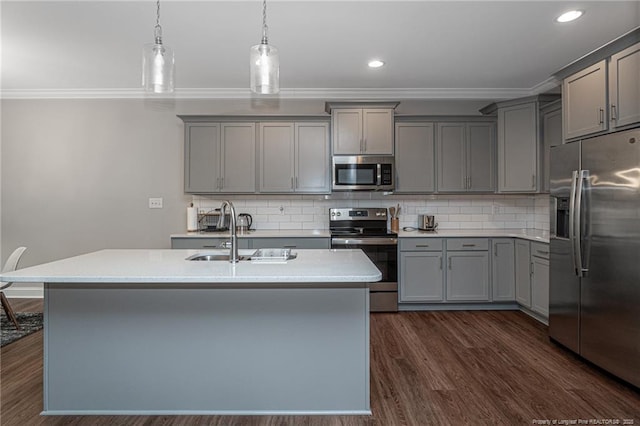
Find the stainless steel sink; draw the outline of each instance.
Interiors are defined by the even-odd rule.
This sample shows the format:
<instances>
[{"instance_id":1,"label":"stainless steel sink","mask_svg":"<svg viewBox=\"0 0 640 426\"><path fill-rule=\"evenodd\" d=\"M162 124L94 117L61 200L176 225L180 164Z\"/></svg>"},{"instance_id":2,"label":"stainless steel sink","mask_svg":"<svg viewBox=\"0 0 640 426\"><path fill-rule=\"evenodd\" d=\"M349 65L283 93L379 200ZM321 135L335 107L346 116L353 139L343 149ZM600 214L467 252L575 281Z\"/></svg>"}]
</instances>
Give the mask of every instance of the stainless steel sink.
<instances>
[{"instance_id":1,"label":"stainless steel sink","mask_svg":"<svg viewBox=\"0 0 640 426\"><path fill-rule=\"evenodd\" d=\"M297 255L296 253L292 253L290 249L268 249L248 250L239 250L239 260L266 263L285 263L289 260L296 259ZM196 253L186 258L185 260L192 261L229 261L230 257L229 250L210 250Z\"/></svg>"}]
</instances>

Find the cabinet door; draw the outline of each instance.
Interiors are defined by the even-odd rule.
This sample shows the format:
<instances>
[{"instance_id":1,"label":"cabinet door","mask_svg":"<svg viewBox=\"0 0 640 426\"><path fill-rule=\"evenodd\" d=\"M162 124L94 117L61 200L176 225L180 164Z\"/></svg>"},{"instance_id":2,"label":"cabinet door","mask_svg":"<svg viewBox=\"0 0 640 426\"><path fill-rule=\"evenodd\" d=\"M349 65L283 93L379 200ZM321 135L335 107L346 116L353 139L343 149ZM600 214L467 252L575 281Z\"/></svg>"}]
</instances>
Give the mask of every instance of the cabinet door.
<instances>
[{"instance_id":1,"label":"cabinet door","mask_svg":"<svg viewBox=\"0 0 640 426\"><path fill-rule=\"evenodd\" d=\"M492 242L493 255L492 260L492 293L493 301L515 301L515 251L513 239L494 239Z\"/></svg>"},{"instance_id":2,"label":"cabinet door","mask_svg":"<svg viewBox=\"0 0 640 426\"><path fill-rule=\"evenodd\" d=\"M447 251L447 272L446 285L447 301L489 301L489 261L488 252L484 251L475 251L453 252Z\"/></svg>"},{"instance_id":3,"label":"cabinet door","mask_svg":"<svg viewBox=\"0 0 640 426\"><path fill-rule=\"evenodd\" d=\"M515 269L516 291L516 298L517 302L527 307L531 307L531 273L530 250L530 245L528 241L516 240L515 245Z\"/></svg>"},{"instance_id":4,"label":"cabinet door","mask_svg":"<svg viewBox=\"0 0 640 426\"><path fill-rule=\"evenodd\" d=\"M549 260L536 257L532 257L532 269L531 292L531 309L547 318L549 314Z\"/></svg>"},{"instance_id":5,"label":"cabinet door","mask_svg":"<svg viewBox=\"0 0 640 426\"><path fill-rule=\"evenodd\" d=\"M260 165L259 176L260 192L270 192L285 193L294 191L294 123L260 123L259 127Z\"/></svg>"},{"instance_id":6,"label":"cabinet door","mask_svg":"<svg viewBox=\"0 0 640 426\"><path fill-rule=\"evenodd\" d=\"M439 192L459 192L465 190L466 176L466 127L464 123L439 123L437 126L436 140L437 144L437 168L438 172L437 187Z\"/></svg>"},{"instance_id":7,"label":"cabinet door","mask_svg":"<svg viewBox=\"0 0 640 426\"><path fill-rule=\"evenodd\" d=\"M439 302L444 300L444 276L442 266L443 259L441 250L432 252L400 252L400 265L399 302Z\"/></svg>"},{"instance_id":8,"label":"cabinet door","mask_svg":"<svg viewBox=\"0 0 640 426\"><path fill-rule=\"evenodd\" d=\"M362 109L334 109L332 112L332 130L333 154L342 155L347 154L353 154L357 155L361 153L363 147L362 118Z\"/></svg>"},{"instance_id":9,"label":"cabinet door","mask_svg":"<svg viewBox=\"0 0 640 426\"><path fill-rule=\"evenodd\" d=\"M640 42L612 56L609 69L609 83L610 113L612 128L628 125L640 122Z\"/></svg>"},{"instance_id":10,"label":"cabinet door","mask_svg":"<svg viewBox=\"0 0 640 426\"><path fill-rule=\"evenodd\" d=\"M295 123L295 188L296 192L316 193L330 193L330 152L328 132L328 123Z\"/></svg>"},{"instance_id":11,"label":"cabinet door","mask_svg":"<svg viewBox=\"0 0 640 426\"><path fill-rule=\"evenodd\" d=\"M576 138L601 131L607 130L606 107L607 98L606 67L606 61L604 60L564 79L563 84L562 98L564 135L565 140Z\"/></svg>"},{"instance_id":12,"label":"cabinet door","mask_svg":"<svg viewBox=\"0 0 640 426\"><path fill-rule=\"evenodd\" d=\"M254 123L223 123L221 126L221 141L222 171L221 175L222 183L222 192L232 193L255 192L256 187L255 176L256 136Z\"/></svg>"},{"instance_id":13,"label":"cabinet door","mask_svg":"<svg viewBox=\"0 0 640 426\"><path fill-rule=\"evenodd\" d=\"M523 104L498 109L498 192L535 192L537 187L538 129L538 107L536 102Z\"/></svg>"},{"instance_id":14,"label":"cabinet door","mask_svg":"<svg viewBox=\"0 0 640 426\"><path fill-rule=\"evenodd\" d=\"M219 191L220 183L220 126L217 124L188 124L185 128L185 152L184 154L185 192L190 193L210 193Z\"/></svg>"},{"instance_id":15,"label":"cabinet door","mask_svg":"<svg viewBox=\"0 0 640 426\"><path fill-rule=\"evenodd\" d=\"M254 249L265 248L279 248L302 249L330 249L330 238L295 238L277 237L275 238L250 238L250 248Z\"/></svg>"},{"instance_id":16,"label":"cabinet door","mask_svg":"<svg viewBox=\"0 0 640 426\"><path fill-rule=\"evenodd\" d=\"M543 152L542 165L543 169L542 176L542 184L541 191L545 192L549 192L550 159L550 148L557 146L562 145L562 111L559 107L558 109L544 113L542 120L542 138Z\"/></svg>"},{"instance_id":17,"label":"cabinet door","mask_svg":"<svg viewBox=\"0 0 640 426\"><path fill-rule=\"evenodd\" d=\"M494 191L495 185L495 127L493 123L469 123L467 127L468 154L467 159L467 191L489 192Z\"/></svg>"},{"instance_id":18,"label":"cabinet door","mask_svg":"<svg viewBox=\"0 0 640 426\"><path fill-rule=\"evenodd\" d=\"M363 148L362 152L365 154L378 154L393 155L394 119L394 111L391 109L363 109Z\"/></svg>"},{"instance_id":19,"label":"cabinet door","mask_svg":"<svg viewBox=\"0 0 640 426\"><path fill-rule=\"evenodd\" d=\"M434 125L430 123L396 123L395 148L396 182L395 193L418 193L433 192L435 188L434 130Z\"/></svg>"}]
</instances>

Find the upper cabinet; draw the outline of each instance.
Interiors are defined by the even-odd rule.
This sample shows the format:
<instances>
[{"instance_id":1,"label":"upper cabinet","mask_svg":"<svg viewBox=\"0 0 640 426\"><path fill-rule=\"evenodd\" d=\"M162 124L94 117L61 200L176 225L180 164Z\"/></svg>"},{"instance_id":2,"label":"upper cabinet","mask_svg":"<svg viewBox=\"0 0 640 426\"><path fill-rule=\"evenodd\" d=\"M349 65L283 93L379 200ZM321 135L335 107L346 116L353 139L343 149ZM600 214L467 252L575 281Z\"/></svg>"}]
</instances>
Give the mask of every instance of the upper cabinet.
<instances>
[{"instance_id":1,"label":"upper cabinet","mask_svg":"<svg viewBox=\"0 0 640 426\"><path fill-rule=\"evenodd\" d=\"M330 193L329 148L328 123L320 122L264 122L259 124L260 167L259 192L264 193L288 193L292 192L315 193Z\"/></svg>"},{"instance_id":2,"label":"upper cabinet","mask_svg":"<svg viewBox=\"0 0 640 426\"><path fill-rule=\"evenodd\" d=\"M612 129L638 123L640 123L640 43L638 43L612 56L609 65L609 89L610 111L610 121Z\"/></svg>"},{"instance_id":3,"label":"upper cabinet","mask_svg":"<svg viewBox=\"0 0 640 426\"><path fill-rule=\"evenodd\" d=\"M563 93L564 127L564 139L572 139L599 132L607 129L607 103L606 62L604 60L566 78L563 82Z\"/></svg>"},{"instance_id":4,"label":"upper cabinet","mask_svg":"<svg viewBox=\"0 0 640 426\"><path fill-rule=\"evenodd\" d=\"M395 156L396 178L395 193L422 193L435 191L434 123L424 122L412 122L410 123L396 123L395 130Z\"/></svg>"},{"instance_id":5,"label":"upper cabinet","mask_svg":"<svg viewBox=\"0 0 640 426\"><path fill-rule=\"evenodd\" d=\"M542 161L542 181L541 192L549 192L550 158L550 149L555 146L563 145L562 122L562 116L561 99L549 104L541 109L542 133L542 146L543 150Z\"/></svg>"},{"instance_id":6,"label":"upper cabinet","mask_svg":"<svg viewBox=\"0 0 640 426\"><path fill-rule=\"evenodd\" d=\"M495 127L493 123L453 123L437 123L436 135L437 167L438 172L437 185L438 192L494 192L495 172L494 164L495 152Z\"/></svg>"},{"instance_id":7,"label":"upper cabinet","mask_svg":"<svg viewBox=\"0 0 640 426\"><path fill-rule=\"evenodd\" d=\"M248 193L255 192L255 123L185 123L185 149L184 154L185 168L185 193Z\"/></svg>"},{"instance_id":8,"label":"upper cabinet","mask_svg":"<svg viewBox=\"0 0 640 426\"><path fill-rule=\"evenodd\" d=\"M558 71L554 76L563 82L563 135L565 142L637 125L640 121L640 27L616 39Z\"/></svg>"},{"instance_id":9,"label":"upper cabinet","mask_svg":"<svg viewBox=\"0 0 640 426\"><path fill-rule=\"evenodd\" d=\"M393 155L394 141L394 110L398 102L368 103L338 102L340 103L327 103L325 108L331 115L332 135L333 155Z\"/></svg>"},{"instance_id":10,"label":"upper cabinet","mask_svg":"<svg viewBox=\"0 0 640 426\"><path fill-rule=\"evenodd\" d=\"M480 110L486 114L494 114L497 110L497 153L498 165L497 170L498 192L511 193L534 193L542 190L542 180L541 175L543 167L540 114L540 108L558 99L560 95L539 95L490 105Z\"/></svg>"}]
</instances>

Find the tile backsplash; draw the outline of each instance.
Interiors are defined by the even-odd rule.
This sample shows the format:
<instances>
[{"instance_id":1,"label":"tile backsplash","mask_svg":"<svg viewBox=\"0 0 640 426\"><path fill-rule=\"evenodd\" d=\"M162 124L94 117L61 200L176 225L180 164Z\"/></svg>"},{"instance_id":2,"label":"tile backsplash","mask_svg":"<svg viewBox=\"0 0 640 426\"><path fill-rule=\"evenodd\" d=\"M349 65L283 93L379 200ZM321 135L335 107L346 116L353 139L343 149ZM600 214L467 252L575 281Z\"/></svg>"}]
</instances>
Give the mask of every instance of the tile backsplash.
<instances>
[{"instance_id":1,"label":"tile backsplash","mask_svg":"<svg viewBox=\"0 0 640 426\"><path fill-rule=\"evenodd\" d=\"M222 199L230 199L234 205L237 213L250 213L253 218L253 228L264 230L291 229L308 230L329 228L328 209L334 207L388 207L400 204L400 227L416 227L418 214L427 214L434 215L440 229L490 229L531 228L549 231L549 196L545 194L535 195L452 195L403 196L397 195L375 198L363 196L358 197L344 196L274 195L270 197L250 195L244 196L236 195L227 197L221 196L193 196L193 203L201 212L220 207Z\"/></svg>"}]
</instances>

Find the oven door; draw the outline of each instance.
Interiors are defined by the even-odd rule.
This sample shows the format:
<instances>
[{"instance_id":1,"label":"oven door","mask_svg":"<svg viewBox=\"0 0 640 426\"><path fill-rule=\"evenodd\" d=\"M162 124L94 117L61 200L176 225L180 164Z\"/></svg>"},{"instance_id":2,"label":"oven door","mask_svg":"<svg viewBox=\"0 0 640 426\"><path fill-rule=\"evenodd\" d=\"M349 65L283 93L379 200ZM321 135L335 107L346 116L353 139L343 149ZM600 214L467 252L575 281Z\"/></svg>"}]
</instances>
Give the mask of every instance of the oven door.
<instances>
[{"instance_id":1,"label":"oven door","mask_svg":"<svg viewBox=\"0 0 640 426\"><path fill-rule=\"evenodd\" d=\"M331 241L331 247L334 249L361 249L381 272L382 276L381 281L369 284L370 294L370 312L398 312L397 257L397 238L385 237L353 238L340 237L342 238L333 237Z\"/></svg>"}]
</instances>

